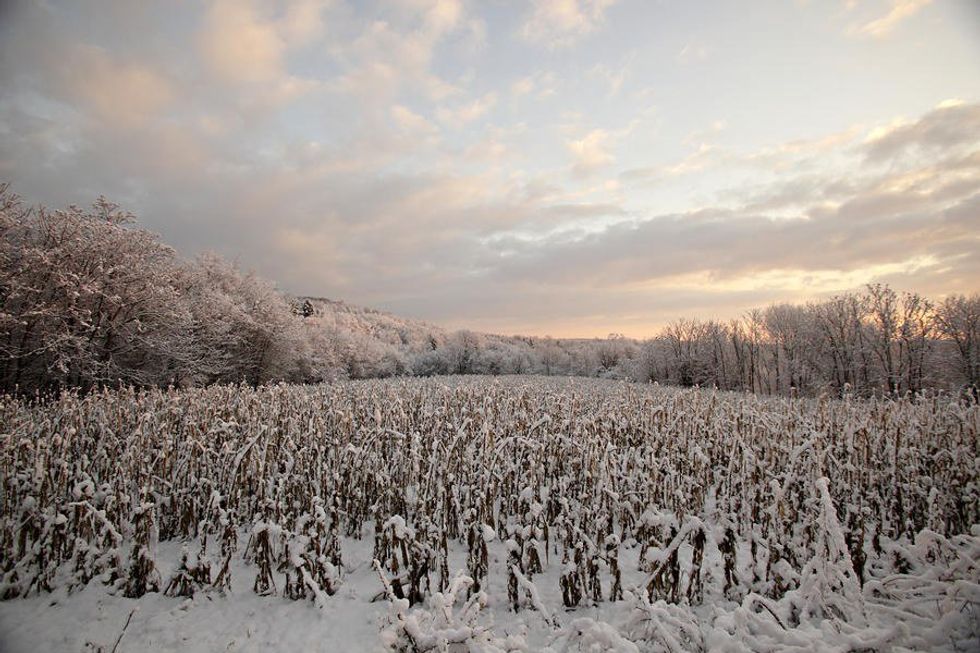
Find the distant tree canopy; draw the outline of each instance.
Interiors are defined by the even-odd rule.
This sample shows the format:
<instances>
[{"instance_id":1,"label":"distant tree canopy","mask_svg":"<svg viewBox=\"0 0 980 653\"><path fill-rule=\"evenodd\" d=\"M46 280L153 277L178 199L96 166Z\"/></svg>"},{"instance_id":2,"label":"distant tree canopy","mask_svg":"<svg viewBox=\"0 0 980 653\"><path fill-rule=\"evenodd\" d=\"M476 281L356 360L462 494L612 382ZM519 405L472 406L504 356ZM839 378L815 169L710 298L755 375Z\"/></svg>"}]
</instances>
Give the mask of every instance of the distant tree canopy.
<instances>
[{"instance_id":1,"label":"distant tree canopy","mask_svg":"<svg viewBox=\"0 0 980 653\"><path fill-rule=\"evenodd\" d=\"M639 342L614 333L604 339L564 339L498 336L467 331L448 332L429 324L319 298L287 298L267 282L212 254L186 261L151 233L137 227L133 216L101 197L88 210L73 206L58 211L24 206L6 185L0 185L0 390L26 392L122 385L154 386L220 383L318 382L339 378L450 374L528 374L597 376L778 394L912 393L928 388L966 390L976 396L980 385L980 295L954 295L936 303L914 293L899 294L883 284L806 305L773 305L727 323L686 319L674 322L649 341Z\"/></svg>"},{"instance_id":2,"label":"distant tree canopy","mask_svg":"<svg viewBox=\"0 0 980 653\"><path fill-rule=\"evenodd\" d=\"M216 256L205 256L191 263L181 259L155 235L133 226L133 217L102 198L86 211L74 206L58 211L25 207L3 186L0 195L0 388L36 390L123 384L143 385L188 384L243 380L255 384L276 379L301 380L309 373L308 347L299 321L293 318L284 298L266 282L243 273Z\"/></svg>"},{"instance_id":3,"label":"distant tree canopy","mask_svg":"<svg viewBox=\"0 0 980 653\"><path fill-rule=\"evenodd\" d=\"M859 292L841 294L825 301L798 305L779 304L748 312L744 317L727 323L683 319L668 326L662 334L644 344L635 377L683 385L699 385L772 394L858 394L918 392L928 388L966 391L976 397L980 382L980 295L952 295L937 304L915 293L898 293L886 285L874 284Z\"/></svg>"}]
</instances>

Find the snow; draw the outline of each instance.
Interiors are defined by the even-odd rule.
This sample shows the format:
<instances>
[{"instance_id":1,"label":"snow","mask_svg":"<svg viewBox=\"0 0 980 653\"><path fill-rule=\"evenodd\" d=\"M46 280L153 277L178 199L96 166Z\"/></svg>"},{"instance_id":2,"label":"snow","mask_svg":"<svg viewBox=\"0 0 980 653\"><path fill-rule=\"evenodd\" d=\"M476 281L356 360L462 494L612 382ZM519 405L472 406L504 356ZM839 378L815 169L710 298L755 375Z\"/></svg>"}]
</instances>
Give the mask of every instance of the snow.
<instances>
[{"instance_id":1,"label":"snow","mask_svg":"<svg viewBox=\"0 0 980 653\"><path fill-rule=\"evenodd\" d=\"M408 601L377 600L380 584L371 564L371 537L342 539L345 564L342 584L336 595L323 597L320 607L309 601L293 601L280 596L257 596L251 589L256 567L235 556L230 592L200 591L192 598L172 598L156 592L131 600L95 582L69 595L64 590L0 603L0 651L22 653L98 650L110 651L120 637L117 652L179 651L299 651L324 652L385 651L392 610L403 615L404 627L420 640L455 640L479 631L498 643L507 642L513 647L498 650L619 652L648 651L686 651L707 650L755 651L770 650L845 651L897 643L893 650L955 650L947 634L962 631L969 616L949 614L941 622L895 621L887 625L888 611L879 606L871 611L876 624L862 628L827 619L804 623L787 631L762 604L770 605L778 616L783 608L753 593L738 604L718 597L712 604L695 607L647 601L639 589L627 592L626 600L563 610L558 581L561 565L553 565L530 581L521 573L517 579L529 598L528 609L513 614L506 601L506 543L495 542L490 553L490 568L479 618L465 627L452 621L432 626L432 613L445 612L446 598L431 597L427 604L408 608ZM980 601L980 584L960 579L947 587L950 600ZM158 565L171 572L177 568L184 544L161 543ZM453 568L461 569L465 562L465 548L455 545L449 553ZM454 602L460 614L465 583L457 576ZM638 589L645 578L636 571L623 580L625 586ZM637 550L624 550L624 570L634 569Z\"/></svg>"},{"instance_id":2,"label":"snow","mask_svg":"<svg viewBox=\"0 0 980 653\"><path fill-rule=\"evenodd\" d=\"M122 635L116 652L179 651L197 652L228 651L295 651L326 652L383 650L377 633L388 605L369 601L378 591L377 577L370 573L370 547L350 546L344 554L352 556L353 570L336 596L326 598L320 610L311 602L289 600L280 596L257 596L250 587L256 571L236 556L230 593L199 592L192 598L172 598L153 592L135 600L112 594L96 582L70 596L62 592L0 603L0 649L6 653L67 652L94 650L111 651L117 639ZM168 569L176 568L180 548L170 546L160 557L173 561L162 566ZM131 613L132 621L122 631Z\"/></svg>"},{"instance_id":3,"label":"snow","mask_svg":"<svg viewBox=\"0 0 980 653\"><path fill-rule=\"evenodd\" d=\"M744 396L596 383L576 397L579 382L432 380L268 389L216 388L189 393L109 394L33 408L0 403L9 433L0 438L0 464L7 473L0 497L1 570L0 651L374 651L393 650L605 652L661 651L970 650L980 646L980 525L975 524L976 460L962 455L975 445L980 409L945 403L837 404L766 402ZM878 446L854 449L840 433L854 432L861 424ZM169 425L175 401L201 421ZM918 456L917 452L944 438L947 455ZM229 560L230 586L214 577ZM732 439L733 415L749 426ZM959 493L938 500L937 485ZM632 444L624 433L646 434Z\"/></svg>"}]
</instances>

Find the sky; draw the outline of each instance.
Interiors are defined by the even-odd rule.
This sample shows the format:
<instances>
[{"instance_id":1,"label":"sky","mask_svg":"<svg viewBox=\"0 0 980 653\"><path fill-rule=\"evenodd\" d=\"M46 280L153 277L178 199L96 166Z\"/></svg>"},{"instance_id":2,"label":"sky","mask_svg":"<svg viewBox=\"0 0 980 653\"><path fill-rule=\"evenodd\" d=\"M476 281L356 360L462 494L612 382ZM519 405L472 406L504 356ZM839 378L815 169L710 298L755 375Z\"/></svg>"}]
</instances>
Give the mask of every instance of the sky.
<instances>
[{"instance_id":1,"label":"sky","mask_svg":"<svg viewBox=\"0 0 980 653\"><path fill-rule=\"evenodd\" d=\"M732 319L752 307L817 299L878 282L935 297L980 291L980 4L974 0L575 0L207 1L141 2L0 1L0 177L29 203L86 205L101 194L124 207L186 257L213 250L296 294L330 297L456 328L531 335L648 337L677 317Z\"/></svg>"}]
</instances>

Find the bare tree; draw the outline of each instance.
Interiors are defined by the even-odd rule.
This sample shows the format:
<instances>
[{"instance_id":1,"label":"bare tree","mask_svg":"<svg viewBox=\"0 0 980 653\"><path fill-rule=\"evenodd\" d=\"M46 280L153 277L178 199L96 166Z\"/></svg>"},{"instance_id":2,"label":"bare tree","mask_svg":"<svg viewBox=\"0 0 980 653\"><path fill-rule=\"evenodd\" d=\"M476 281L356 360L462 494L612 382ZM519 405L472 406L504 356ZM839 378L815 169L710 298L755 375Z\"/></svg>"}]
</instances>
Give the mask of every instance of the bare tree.
<instances>
[{"instance_id":1,"label":"bare tree","mask_svg":"<svg viewBox=\"0 0 980 653\"><path fill-rule=\"evenodd\" d=\"M868 376L864 321L866 313L866 302L864 297L851 293L836 296L825 302L816 305L813 310L823 360L827 362L830 368L826 375L829 385L838 393L843 392L845 388L862 389L867 386Z\"/></svg>"},{"instance_id":2,"label":"bare tree","mask_svg":"<svg viewBox=\"0 0 980 653\"><path fill-rule=\"evenodd\" d=\"M899 335L899 302L897 293L888 286L880 284L867 285L869 316L872 327L871 347L875 354L880 365L885 389L891 393L898 392L901 380L900 361L895 354L895 344Z\"/></svg>"},{"instance_id":3,"label":"bare tree","mask_svg":"<svg viewBox=\"0 0 980 653\"><path fill-rule=\"evenodd\" d=\"M809 389L812 372L808 355L809 344L812 340L809 316L805 307L786 304L769 306L764 313L764 324L773 349L775 384L777 392L803 392Z\"/></svg>"},{"instance_id":4,"label":"bare tree","mask_svg":"<svg viewBox=\"0 0 980 653\"><path fill-rule=\"evenodd\" d=\"M899 352L905 380L905 390L915 393L923 390L926 372L925 365L928 355L932 348L935 322L933 317L934 307L931 301L915 293L903 293L902 298L899 331Z\"/></svg>"},{"instance_id":5,"label":"bare tree","mask_svg":"<svg viewBox=\"0 0 980 653\"><path fill-rule=\"evenodd\" d=\"M938 305L935 314L937 330L955 345L955 368L959 374L961 383L975 398L980 398L980 294L974 294L970 296L954 295L948 297Z\"/></svg>"}]
</instances>

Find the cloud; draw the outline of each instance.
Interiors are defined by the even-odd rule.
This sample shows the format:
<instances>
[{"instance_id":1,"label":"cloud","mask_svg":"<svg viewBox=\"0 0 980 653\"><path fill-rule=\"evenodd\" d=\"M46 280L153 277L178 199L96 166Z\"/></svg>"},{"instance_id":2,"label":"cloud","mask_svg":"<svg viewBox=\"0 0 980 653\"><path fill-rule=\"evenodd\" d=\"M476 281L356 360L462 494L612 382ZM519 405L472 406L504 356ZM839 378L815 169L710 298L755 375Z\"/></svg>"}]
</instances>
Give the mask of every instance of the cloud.
<instances>
[{"instance_id":1,"label":"cloud","mask_svg":"<svg viewBox=\"0 0 980 653\"><path fill-rule=\"evenodd\" d=\"M314 43L325 34L324 14L330 6L329 2L313 0L293 0L284 4L280 12L272 12L271 5L245 0L211 0L200 18L197 28L196 41L198 78L184 75L187 94L194 94L193 101L205 98L230 116L240 113L247 122L255 121L319 89L321 82L311 75L298 74L291 69L290 55Z\"/></svg>"},{"instance_id":2,"label":"cloud","mask_svg":"<svg viewBox=\"0 0 980 653\"><path fill-rule=\"evenodd\" d=\"M511 88L511 93L515 96L523 96L531 93L535 87L535 82L532 76L525 76L512 83Z\"/></svg>"},{"instance_id":3,"label":"cloud","mask_svg":"<svg viewBox=\"0 0 980 653\"><path fill-rule=\"evenodd\" d=\"M794 177L783 177L779 184L782 190L770 196L754 198L753 204L756 208L769 210L791 205L790 197L797 197L806 188L820 189L836 188L849 183L846 177L831 181L823 177L808 177L804 173L808 167L833 160L838 164L853 152L858 153L866 164L875 165L893 163L901 158L907 164L940 154L965 156L976 147L980 130L980 104L970 104L956 100L946 100L914 121L904 117L870 129L861 125L854 125L839 131L811 138L804 138L763 146L753 151L742 152L712 144L711 139L727 129L727 121L717 120L707 128L693 132L684 140L688 145L696 145L694 151L679 160L661 165L627 169L618 176L624 181L662 182L668 178L697 173L725 166L729 169L749 167L784 174L791 170L801 171Z\"/></svg>"},{"instance_id":4,"label":"cloud","mask_svg":"<svg viewBox=\"0 0 980 653\"><path fill-rule=\"evenodd\" d=\"M557 78L553 72L537 72L533 74L524 76L517 79L511 83L510 88L511 95L515 98L520 98L524 96L533 95L538 98L543 98L554 96L557 92Z\"/></svg>"},{"instance_id":5,"label":"cloud","mask_svg":"<svg viewBox=\"0 0 980 653\"><path fill-rule=\"evenodd\" d=\"M892 0L890 9L887 14L860 25L855 31L859 35L879 39L889 36L899 24L913 16L926 6L930 4L932 0Z\"/></svg>"},{"instance_id":6,"label":"cloud","mask_svg":"<svg viewBox=\"0 0 980 653\"><path fill-rule=\"evenodd\" d=\"M975 255L980 244L976 222L970 223L968 207L980 207L980 177L951 194L881 193L869 188L851 195L835 209L812 203L798 219L776 219L749 211L715 208L618 223L608 228L572 239L567 235L545 246L525 247L499 273L513 279L534 279L543 284L612 287L634 284L664 285L682 275L702 275L719 282L737 279L745 286L756 276L760 285L771 284L772 271L791 271L801 279L810 271L826 276L836 269L842 278L855 271L893 268L910 260L949 262L962 255ZM806 292L802 281L792 290Z\"/></svg>"},{"instance_id":7,"label":"cloud","mask_svg":"<svg viewBox=\"0 0 980 653\"><path fill-rule=\"evenodd\" d=\"M943 106L903 125L899 148L891 150L881 166L866 167L864 148L882 146L875 142L854 148L855 130L800 142L790 142L781 147L789 156L824 151L850 157L848 171L785 175L763 191L743 199L690 211L621 220L596 228L565 231L531 241L517 237L500 239L497 246L508 251L507 264L496 269L495 282L504 287L532 281L536 288L561 294L576 287L582 305L595 309L603 296L631 294L657 306L662 293L687 293L690 306L677 314L690 314L699 304L713 307L706 316L733 315L742 308L786 297L792 299L848 290L876 280L928 293L976 291L980 258L980 131L969 129L970 106ZM776 210L791 205L795 217L787 218ZM959 124L963 129L951 137L950 123ZM936 122L946 124L937 137ZM944 113L957 107L957 114Z\"/></svg>"},{"instance_id":8,"label":"cloud","mask_svg":"<svg viewBox=\"0 0 980 653\"><path fill-rule=\"evenodd\" d=\"M676 177L699 172L732 160L732 155L721 151L716 147L702 142L697 146L695 150L683 158L672 163L656 166L629 169L620 173L620 179L633 182L638 181L659 182L671 177Z\"/></svg>"},{"instance_id":9,"label":"cloud","mask_svg":"<svg viewBox=\"0 0 980 653\"><path fill-rule=\"evenodd\" d=\"M458 2L411 2L408 6L414 10L403 23L396 24L388 20L375 20L360 28L357 36L350 41L335 45L336 56L344 65L344 71L333 84L338 90L370 105L384 104L406 89L422 91L431 101L443 101L460 93L460 89L432 72L432 61L436 47L450 34L454 33L462 24L462 9Z\"/></svg>"},{"instance_id":10,"label":"cloud","mask_svg":"<svg viewBox=\"0 0 980 653\"><path fill-rule=\"evenodd\" d=\"M700 43L690 42L684 45L681 50L677 53L676 58L679 63L688 64L705 61L709 57L711 50L705 45Z\"/></svg>"},{"instance_id":11,"label":"cloud","mask_svg":"<svg viewBox=\"0 0 980 653\"><path fill-rule=\"evenodd\" d=\"M608 96L616 96L620 91L629 74L629 65L626 64L616 69L601 64L597 64L588 71L589 76L602 80L608 86Z\"/></svg>"},{"instance_id":12,"label":"cloud","mask_svg":"<svg viewBox=\"0 0 980 653\"><path fill-rule=\"evenodd\" d=\"M324 3L192 5L179 21L166 21L170 8L112 9L112 21L65 3L25 4L0 32L0 176L28 199L56 206L87 202L102 193L120 202L186 255L214 248L293 292L339 297L456 326L565 335L605 334L614 329L641 336L672 315L729 316L749 306L838 290L873 279L925 292L973 291L980 276L980 104L948 101L921 115L768 143L743 133L739 107L733 107L722 141L710 107L679 120L668 93L658 90L657 132L653 141L628 82L648 82L639 55L627 79L625 57L598 59L592 51L555 53L550 71L522 65L499 70L493 58L468 46L474 23L484 25L491 44L503 28L494 12L474 16L476 3L405 0L378 10L340 0ZM599 29L607 3L556 4L585 17L551 33L560 42L573 42ZM582 96L580 85L562 83L569 70L590 72L618 101Z\"/></svg>"},{"instance_id":13,"label":"cloud","mask_svg":"<svg viewBox=\"0 0 980 653\"><path fill-rule=\"evenodd\" d=\"M91 111L94 118L117 127L132 127L152 121L175 100L175 90L172 82L163 74L147 65L136 62L125 62L114 60L103 48L87 45L79 45L70 48L67 55L73 63L70 73L66 70L60 83L65 94Z\"/></svg>"},{"instance_id":14,"label":"cloud","mask_svg":"<svg viewBox=\"0 0 980 653\"><path fill-rule=\"evenodd\" d=\"M454 128L459 129L483 117L491 111L495 105L497 100L496 92L489 92L482 96L451 108L440 107L437 112L437 116L440 121Z\"/></svg>"},{"instance_id":15,"label":"cloud","mask_svg":"<svg viewBox=\"0 0 980 653\"><path fill-rule=\"evenodd\" d=\"M782 172L803 165L817 157L830 155L853 142L862 130L861 126L856 125L836 132L813 138L796 139L770 146L765 146L743 157L743 162Z\"/></svg>"},{"instance_id":16,"label":"cloud","mask_svg":"<svg viewBox=\"0 0 980 653\"><path fill-rule=\"evenodd\" d=\"M534 0L532 8L520 30L520 35L529 42L551 48L556 48L569 46L591 33L604 21L605 13L609 7L615 4L616 0Z\"/></svg>"},{"instance_id":17,"label":"cloud","mask_svg":"<svg viewBox=\"0 0 980 653\"><path fill-rule=\"evenodd\" d=\"M421 115L402 105L396 105L391 108L391 115L392 119L401 131L420 134L432 135L438 132L437 128Z\"/></svg>"},{"instance_id":18,"label":"cloud","mask_svg":"<svg viewBox=\"0 0 980 653\"><path fill-rule=\"evenodd\" d=\"M425 13L425 21L426 29L434 38L438 38L454 30L460 23L463 16L463 10L462 3L458 0L423 0L417 3Z\"/></svg>"},{"instance_id":19,"label":"cloud","mask_svg":"<svg viewBox=\"0 0 980 653\"><path fill-rule=\"evenodd\" d=\"M613 163L615 159L608 150L610 138L609 132L603 129L596 129L589 132L579 139L568 141L566 146L572 155L572 174L581 177L592 175L600 169Z\"/></svg>"},{"instance_id":20,"label":"cloud","mask_svg":"<svg viewBox=\"0 0 980 653\"><path fill-rule=\"evenodd\" d=\"M279 20L278 30L284 41L292 46L309 44L316 41L323 36L325 29L324 12L332 6L332 0L292 0Z\"/></svg>"},{"instance_id":21,"label":"cloud","mask_svg":"<svg viewBox=\"0 0 980 653\"><path fill-rule=\"evenodd\" d=\"M198 41L205 61L213 72L220 78L233 83L252 83L276 80L283 75L283 56L287 44L273 22L262 20L253 6L248 1L224 0L215 0L208 11Z\"/></svg>"},{"instance_id":22,"label":"cloud","mask_svg":"<svg viewBox=\"0 0 980 653\"><path fill-rule=\"evenodd\" d=\"M522 155L519 145L521 139L526 136L526 125L518 124L511 128L487 127L481 137L463 148L452 153L452 165L456 166L461 159L471 166L478 166L482 164L499 165L507 161L511 163Z\"/></svg>"},{"instance_id":23,"label":"cloud","mask_svg":"<svg viewBox=\"0 0 980 653\"><path fill-rule=\"evenodd\" d=\"M916 121L900 120L892 124L872 130L864 145L864 151L868 161L881 161L908 154L933 153L948 149L961 147L965 144L974 144L980 132L980 105L954 101L946 101Z\"/></svg>"}]
</instances>

